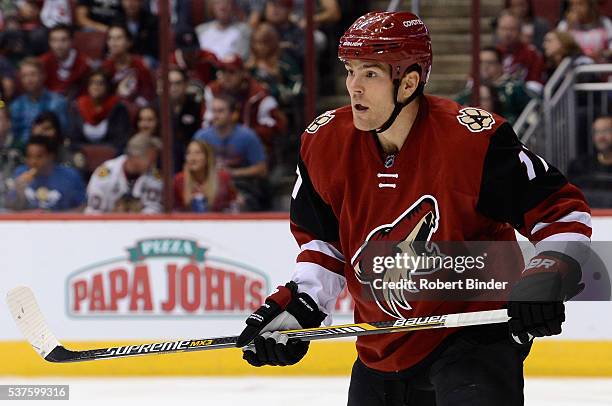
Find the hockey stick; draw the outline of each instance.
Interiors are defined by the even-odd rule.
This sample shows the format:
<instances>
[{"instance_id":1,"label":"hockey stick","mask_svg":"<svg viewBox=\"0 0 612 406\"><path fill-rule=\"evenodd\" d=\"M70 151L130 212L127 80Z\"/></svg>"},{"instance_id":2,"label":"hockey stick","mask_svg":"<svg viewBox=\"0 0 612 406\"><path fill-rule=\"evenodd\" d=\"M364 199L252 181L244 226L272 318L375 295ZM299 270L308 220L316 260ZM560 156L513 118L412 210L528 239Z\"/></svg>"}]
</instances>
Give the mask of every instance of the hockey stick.
<instances>
[{"instance_id":1,"label":"hockey stick","mask_svg":"<svg viewBox=\"0 0 612 406\"><path fill-rule=\"evenodd\" d=\"M169 341L77 351L69 350L61 344L50 330L44 319L31 289L27 287L18 287L7 293L7 302L9 309L22 333L39 355L49 362L75 362L177 352L190 352L235 347L238 336L233 336ZM360 323L282 331L291 338L307 341L335 338L420 330L425 329L459 327L507 322L509 318L505 309L431 316L367 323Z\"/></svg>"}]
</instances>

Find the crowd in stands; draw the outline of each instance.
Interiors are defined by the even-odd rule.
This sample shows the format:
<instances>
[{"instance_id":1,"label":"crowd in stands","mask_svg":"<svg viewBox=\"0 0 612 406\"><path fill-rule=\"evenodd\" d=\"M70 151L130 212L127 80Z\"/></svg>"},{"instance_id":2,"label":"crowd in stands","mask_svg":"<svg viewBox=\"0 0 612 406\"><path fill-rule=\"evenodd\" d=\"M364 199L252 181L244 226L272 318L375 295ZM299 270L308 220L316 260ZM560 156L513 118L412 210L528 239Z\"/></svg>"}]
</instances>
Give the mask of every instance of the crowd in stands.
<instances>
[{"instance_id":1,"label":"crowd in stands","mask_svg":"<svg viewBox=\"0 0 612 406\"><path fill-rule=\"evenodd\" d=\"M121 212L157 213L162 211L160 96L162 87L160 74L159 9L158 0L0 0L0 212L29 210L98 213ZM191 212L234 212L272 209L271 177L294 174L295 158L288 159L283 148L290 132L302 132L303 69L305 46L303 0L170 0L171 46L168 77L170 114L173 144L170 148L173 160L175 210ZM338 38L327 38L323 27L340 21L341 13L338 0L319 0L314 18L319 50Z\"/></svg>"},{"instance_id":2,"label":"crowd in stands","mask_svg":"<svg viewBox=\"0 0 612 406\"><path fill-rule=\"evenodd\" d=\"M500 114L513 125L531 99L541 99L544 87L565 58L569 58L572 67L591 64L612 62L612 20L600 12L605 2L598 0L569 0L561 2L560 18L555 27L534 12L535 0L506 0L505 7L493 22L494 32L494 42L480 49L480 72L479 107ZM570 164L568 175L570 179L583 188L590 204L597 208L612 208L612 111L595 108L596 117L591 129L593 150L589 150L587 136L589 123L585 124L585 95L578 95L576 109L578 117L578 141L577 150L580 156ZM473 80L469 78L464 90L456 96L456 101L463 105L472 105ZM580 82L601 82L612 81L612 76L596 74L587 74L576 79ZM612 103L612 91L607 99Z\"/></svg>"},{"instance_id":3,"label":"crowd in stands","mask_svg":"<svg viewBox=\"0 0 612 406\"><path fill-rule=\"evenodd\" d=\"M0 211L38 210L95 213L124 212L153 213L162 212L161 150L172 149L175 211L193 212L234 212L268 210L274 207L271 198L275 178L294 173L298 134L304 129L303 115L305 42L304 0L170 0L172 42L167 75L173 146L161 146L160 114L159 9L158 0L0 0ZM509 0L494 22L495 42L481 48L480 106L500 114L513 123L531 99L541 97L543 86L566 56L575 66L612 61L612 21L600 13L598 0L567 0L555 25L534 13L533 0ZM326 74L335 56L337 39L354 18L367 10L367 3L341 0L317 0L315 14L315 45L319 68ZM600 180L588 188L605 187L611 191L612 145L609 114L593 123L593 153L587 150L571 168L574 179ZM469 106L473 83L470 79L456 100ZM319 74L320 94L329 91L333 75ZM598 198L601 203L612 207L612 199ZM202 11L202 19L195 18L195 9ZM602 177L588 175L594 172L608 174Z\"/></svg>"}]
</instances>

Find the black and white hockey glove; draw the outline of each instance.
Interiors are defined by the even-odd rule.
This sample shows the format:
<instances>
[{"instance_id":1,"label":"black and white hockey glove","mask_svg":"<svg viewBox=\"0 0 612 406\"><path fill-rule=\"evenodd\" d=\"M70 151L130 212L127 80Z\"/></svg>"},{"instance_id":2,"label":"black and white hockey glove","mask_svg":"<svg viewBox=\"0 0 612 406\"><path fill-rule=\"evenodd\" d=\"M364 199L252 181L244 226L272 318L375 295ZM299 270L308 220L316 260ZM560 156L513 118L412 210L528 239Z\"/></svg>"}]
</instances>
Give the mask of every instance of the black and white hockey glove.
<instances>
[{"instance_id":1,"label":"black and white hockey glove","mask_svg":"<svg viewBox=\"0 0 612 406\"><path fill-rule=\"evenodd\" d=\"M545 251L534 257L527 266L522 277L513 288L510 294L508 306L509 328L512 339L519 344L526 344L534 337L538 337L556 335L561 333L561 326L565 319L565 308L563 302L575 296L584 289L584 284L580 282L582 275L579 263L572 258L562 253L551 251Z\"/></svg>"},{"instance_id":2,"label":"black and white hockey glove","mask_svg":"<svg viewBox=\"0 0 612 406\"><path fill-rule=\"evenodd\" d=\"M298 293L298 285L292 281L283 286L279 286L276 292L269 296L261 307L248 317L246 321L247 326L240 335L236 347L246 347L252 340L254 345L243 349L243 359L253 366L274 365L282 366L293 365L302 359L308 350L309 342L294 339L289 340L287 336L278 332L283 330L318 327L326 317L325 313L321 312L313 299L304 292Z\"/></svg>"}]
</instances>

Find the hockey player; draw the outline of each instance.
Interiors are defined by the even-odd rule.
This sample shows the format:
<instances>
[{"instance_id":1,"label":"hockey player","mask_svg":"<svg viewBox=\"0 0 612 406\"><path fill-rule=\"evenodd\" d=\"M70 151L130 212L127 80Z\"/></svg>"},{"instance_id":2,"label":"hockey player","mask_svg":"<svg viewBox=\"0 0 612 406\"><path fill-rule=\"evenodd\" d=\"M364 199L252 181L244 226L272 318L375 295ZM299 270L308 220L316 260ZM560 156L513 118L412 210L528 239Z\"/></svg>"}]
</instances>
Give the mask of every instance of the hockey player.
<instances>
[{"instance_id":1,"label":"hockey player","mask_svg":"<svg viewBox=\"0 0 612 406\"><path fill-rule=\"evenodd\" d=\"M245 348L243 358L254 366L295 364L306 354L308 343L289 340L277 330L318 326L331 314L338 295L347 284L355 302L355 322L380 320L500 308L507 303L417 301L404 304L392 295L368 297L362 293L369 280L361 263L374 240L397 240L399 235L414 241L515 241L515 229L536 243L536 256L522 273L518 267L508 305L510 323L460 329L440 329L398 334L363 336L357 338L358 358L353 366L348 405L523 405L523 361L529 351L531 337L560 334L564 315L563 301L579 292L581 276L580 259L548 248L556 241L590 241L590 211L580 191L566 181L562 174L520 143L509 124L501 117L478 108L464 108L449 100L422 94L430 73L432 54L430 38L424 22L409 12L376 12L360 17L340 39L339 56L347 70L346 84L352 104L323 114L308 126L301 138L297 181L292 194L291 230L301 249L291 281L267 298L265 304L249 317L237 344L242 347L253 340L254 349Z\"/></svg>"}]
</instances>

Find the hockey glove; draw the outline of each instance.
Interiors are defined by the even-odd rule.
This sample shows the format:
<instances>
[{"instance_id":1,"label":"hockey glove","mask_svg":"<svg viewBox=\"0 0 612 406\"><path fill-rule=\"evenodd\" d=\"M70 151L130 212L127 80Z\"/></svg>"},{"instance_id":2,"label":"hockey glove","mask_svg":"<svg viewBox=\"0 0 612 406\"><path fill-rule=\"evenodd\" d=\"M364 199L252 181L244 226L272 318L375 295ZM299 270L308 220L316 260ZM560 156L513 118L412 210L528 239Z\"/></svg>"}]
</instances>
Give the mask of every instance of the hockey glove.
<instances>
[{"instance_id":1,"label":"hockey glove","mask_svg":"<svg viewBox=\"0 0 612 406\"><path fill-rule=\"evenodd\" d=\"M304 292L298 293L298 285L292 281L283 286L279 286L276 292L267 298L263 305L247 318L246 322L247 326L240 335L236 347L244 347L253 341L254 346L243 348L243 359L253 366L274 365L284 366L295 364L303 358L308 350L309 342L295 339L289 340L287 336L278 332L283 330L318 327L327 315L320 311L314 300Z\"/></svg>"},{"instance_id":2,"label":"hockey glove","mask_svg":"<svg viewBox=\"0 0 612 406\"><path fill-rule=\"evenodd\" d=\"M580 282L582 275L579 263L572 258L562 253L551 251L546 251L536 256L531 260L523 274L510 293L508 306L509 328L512 339L519 344L526 344L534 337L538 337L556 335L561 333L561 326L565 319L565 308L563 302L575 296L584 289L584 284Z\"/></svg>"}]
</instances>

